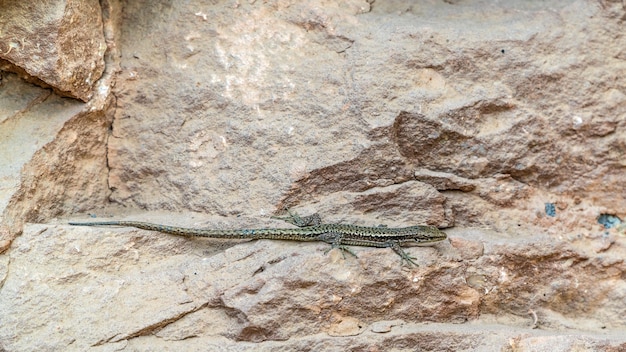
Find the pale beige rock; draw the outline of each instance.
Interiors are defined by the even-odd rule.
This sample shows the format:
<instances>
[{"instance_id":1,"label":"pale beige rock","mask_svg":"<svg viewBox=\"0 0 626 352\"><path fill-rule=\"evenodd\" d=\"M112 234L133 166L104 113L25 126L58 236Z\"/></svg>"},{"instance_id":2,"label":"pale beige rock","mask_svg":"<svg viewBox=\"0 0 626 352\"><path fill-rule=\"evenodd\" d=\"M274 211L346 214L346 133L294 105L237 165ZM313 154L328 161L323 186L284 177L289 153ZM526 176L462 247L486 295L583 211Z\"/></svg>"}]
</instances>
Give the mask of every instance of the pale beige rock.
<instances>
[{"instance_id":1,"label":"pale beige rock","mask_svg":"<svg viewBox=\"0 0 626 352\"><path fill-rule=\"evenodd\" d=\"M504 245L488 246L481 258L459 262L446 260L460 250L444 242L434 247L410 249L422 266L412 269L400 268L398 257L389 249L355 248L359 258L349 257L336 262L323 254L326 244L266 240L240 243L222 252L213 246L224 241L192 239L132 229L96 228L76 228L65 226L27 225L23 235L16 239L10 252L0 298L0 340L5 350L44 350L84 349L92 346L109 349L120 345L139 346L148 341L184 342L188 350L220 342L243 348L249 346L235 341L264 342L256 347L293 347L305 341L325 343L330 335L336 338L358 335L356 340L332 340L353 348L366 341L373 345L393 344L420 336L413 346L464 346L500 346L532 343L532 337L567 344L592 346L623 346L626 342L620 334L625 314L626 285L619 278L625 264L617 258L587 261L584 254L571 248L560 248L546 239L532 244L517 240ZM470 270L483 272L488 290L475 290L463 278ZM579 338L576 326L603 333ZM495 314L500 325L490 326L490 315L480 318L481 312ZM464 323L470 320L473 324L423 325L427 321ZM381 322L387 320L390 327L385 334L376 333ZM495 330L489 345L485 345L485 330ZM475 231L473 236L487 240L491 234ZM569 328L568 334L553 332ZM522 318L516 321L507 315ZM530 330L535 325L541 329Z\"/></svg>"},{"instance_id":2,"label":"pale beige rock","mask_svg":"<svg viewBox=\"0 0 626 352\"><path fill-rule=\"evenodd\" d=\"M5 250L26 221L43 221L64 212L69 212L76 209L77 204L62 204L69 199L79 200L86 193L105 192L104 158L105 152L102 148L106 137L101 124L96 123L104 117L102 113L86 113L84 104L65 98L61 98L46 90L22 82L13 74L4 74L0 88L0 178L0 214L2 214L2 230L0 230L0 252ZM69 120L82 118L83 131L76 128L65 128ZM84 167L91 164L91 168L83 170L91 178L80 181L76 176L77 168ZM93 158L97 155L102 155L100 166L94 165L98 161ZM86 164L75 164L81 158L87 160ZM102 198L106 193L100 193Z\"/></svg>"},{"instance_id":3,"label":"pale beige rock","mask_svg":"<svg viewBox=\"0 0 626 352\"><path fill-rule=\"evenodd\" d=\"M446 217L444 204L446 199L429 184L413 181L409 181L399 184L394 184L382 187L373 187L361 192L337 191L319 197L319 205L304 207L308 213L319 212L322 216L322 220L328 222L336 222L353 223L365 226L376 226L383 225L400 227L410 224L426 224L440 226L449 226L450 222ZM288 195L280 204L279 208L288 208L293 205Z\"/></svg>"},{"instance_id":4,"label":"pale beige rock","mask_svg":"<svg viewBox=\"0 0 626 352\"><path fill-rule=\"evenodd\" d=\"M0 71L0 212L2 216L0 226L0 253L6 250L15 236L20 233L25 222L42 222L64 213L92 210L95 204L104 204L107 196L106 153L107 129L110 125L114 98L110 92L116 66L115 59L117 52L114 45L109 49L107 59L108 67L103 76L102 26L99 2L44 3L6 2L1 6L0 17L10 19L1 22L0 37L26 36L25 43L38 43L36 47L23 46L5 58L20 60L26 70L44 80L49 76L53 79L71 79L64 82L47 82L56 85L53 92L26 83L13 74ZM82 99L93 97L87 104L55 94L76 82L74 93ZM98 46L97 63L91 66L88 52L93 45ZM113 40L113 32L110 27L113 19L104 27L108 40ZM115 13L108 2L103 2L106 18ZM39 43L44 37L52 41L46 44ZM34 25L31 32L23 32ZM95 30L96 35L86 28Z\"/></svg>"},{"instance_id":5,"label":"pale beige rock","mask_svg":"<svg viewBox=\"0 0 626 352\"><path fill-rule=\"evenodd\" d=\"M453 174L459 189L468 192L474 187L460 179L481 179L476 194L497 206L488 211L494 216L531 198L531 190L538 188L562 198L584 197L607 207L607 211L621 215L626 205L614 190L621 187L620 167L603 166L601 159L580 159L579 140L589 130L602 130L600 142L587 146L589 155L601 155L624 148L620 129L626 105L621 92L610 85L604 93L597 85L579 86L584 67L595 67L590 80L603 79L599 72L609 72L617 78L626 68L615 58L625 40L577 31L580 13L597 13L596 19L611 12L584 1L559 3L553 12L523 4L513 12L505 5L476 21L474 7L459 5L464 10L452 24L445 17L447 7L432 6L429 26L419 21L421 13L411 6L406 13L387 12L382 4L368 12L369 4L328 9L304 4L274 12L265 6L245 4L235 10L239 17L219 16L233 11L228 8L213 7L214 22L205 21L201 11L172 8L166 14L138 4L129 4L124 30L130 35L120 41L127 55L119 84L119 108L110 147L112 199L119 203L151 209L191 210L224 214L246 213L266 214L275 210L267 206L278 202L279 208L319 202L322 196L339 191L359 192L412 180L417 169ZM150 15L155 24L181 19L175 33L165 26L153 28L162 34L151 36L151 41L133 37L141 17ZM466 213L448 209L446 223L472 224L486 212ZM507 22L506 31L496 31L485 24L496 19ZM601 51L584 49L585 56L576 53L595 41L603 42ZM568 55L541 56L554 44ZM462 38L454 37L454 28L473 26ZM427 41L429 31L436 31L445 43ZM349 44L338 53L333 48L342 40ZM467 208L474 197L464 197L462 207ZM597 95L595 106L583 103ZM605 21L592 20L590 25L605 25ZM606 193L594 187L601 180ZM171 60L153 62L165 54ZM155 65L168 67L156 74ZM549 109L561 100L569 103ZM589 176L571 178L572 172ZM228 191L229 197L215 197ZM441 181L431 180L437 188Z\"/></svg>"},{"instance_id":6,"label":"pale beige rock","mask_svg":"<svg viewBox=\"0 0 626 352\"><path fill-rule=\"evenodd\" d=\"M106 47L102 30L102 21L100 3L96 0L38 1L21 1L1 0L0 5L0 70L8 70L18 73L21 77L46 88L53 88L57 93L87 101L92 97L94 85L102 75L104 68L104 54Z\"/></svg>"},{"instance_id":7,"label":"pale beige rock","mask_svg":"<svg viewBox=\"0 0 626 352\"><path fill-rule=\"evenodd\" d=\"M476 188L475 181L459 177L453 174L432 171L425 169L420 169L415 172L415 178L420 181L430 184L438 190L440 191L451 190L460 190L466 192L472 191Z\"/></svg>"},{"instance_id":8,"label":"pale beige rock","mask_svg":"<svg viewBox=\"0 0 626 352\"><path fill-rule=\"evenodd\" d=\"M481 241L467 239L463 237L454 237L450 238L450 242L451 246L458 250L461 260L474 260L479 258L483 256L484 252L484 243Z\"/></svg>"},{"instance_id":9,"label":"pale beige rock","mask_svg":"<svg viewBox=\"0 0 626 352\"><path fill-rule=\"evenodd\" d=\"M333 320L335 321L328 329L328 336L356 336L362 333L365 329L364 324L357 319L350 317L345 317L338 314L334 314Z\"/></svg>"},{"instance_id":10,"label":"pale beige rock","mask_svg":"<svg viewBox=\"0 0 626 352\"><path fill-rule=\"evenodd\" d=\"M371 332L382 333L386 333L391 331L393 327L398 326L405 324L405 322L401 320L396 320L392 321L381 321L373 323L370 327Z\"/></svg>"},{"instance_id":11,"label":"pale beige rock","mask_svg":"<svg viewBox=\"0 0 626 352\"><path fill-rule=\"evenodd\" d=\"M2 172L2 207L0 273L0 349L7 350L421 350L523 350L538 346L547 350L625 350L626 288L624 284L626 249L624 227L605 229L597 223L600 213L625 218L626 36L622 33L626 11L620 2L575 0L543 2L375 2L352 0L333 3L313 0L305 2L101 2L107 48L105 73L88 104L72 115L72 103L43 108L57 96L19 83L14 75L1 74L0 117ZM345 257L336 249L323 256L328 244L272 241L251 242L186 239L131 229L81 228L29 224L14 242L24 222L53 222L50 218L86 211L102 216L213 228L286 226L267 217L290 207L304 215L318 210L326 222L397 226L428 224L445 227L451 240L432 247L406 249L421 266L407 270L392 249L354 248L359 258ZM97 43L101 35L77 25L81 29ZM546 213L546 203L555 204L555 216Z\"/></svg>"}]
</instances>

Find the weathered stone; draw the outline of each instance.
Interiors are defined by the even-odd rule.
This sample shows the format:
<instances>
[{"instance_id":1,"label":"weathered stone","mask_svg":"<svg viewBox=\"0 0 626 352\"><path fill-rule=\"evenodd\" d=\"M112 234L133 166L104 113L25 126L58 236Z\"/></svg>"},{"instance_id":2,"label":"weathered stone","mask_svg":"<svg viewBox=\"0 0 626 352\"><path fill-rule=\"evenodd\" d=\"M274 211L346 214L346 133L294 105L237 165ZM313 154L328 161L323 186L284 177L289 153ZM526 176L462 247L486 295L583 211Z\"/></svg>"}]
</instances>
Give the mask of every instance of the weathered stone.
<instances>
[{"instance_id":1,"label":"weathered stone","mask_svg":"<svg viewBox=\"0 0 626 352\"><path fill-rule=\"evenodd\" d=\"M424 169L420 169L415 172L415 178L419 181L430 184L438 190L440 191L451 190L460 190L466 192L470 192L476 188L475 182L472 180L459 177L453 174L432 171Z\"/></svg>"},{"instance_id":2,"label":"weathered stone","mask_svg":"<svg viewBox=\"0 0 626 352\"><path fill-rule=\"evenodd\" d=\"M100 5L97 0L35 1L22 1L0 0L0 70L15 72L28 81L46 88L52 88L58 94L76 98L87 101L92 97L94 84L101 76L104 70L104 61L103 57L106 47L102 30L103 26Z\"/></svg>"},{"instance_id":3,"label":"weathered stone","mask_svg":"<svg viewBox=\"0 0 626 352\"><path fill-rule=\"evenodd\" d=\"M626 94L625 8L617 1L496 2L476 4L454 1L426 3L347 1L332 3L313 0L306 2L101 2L107 66L93 97L78 113L70 114L75 105L39 89L17 84L15 75L2 74L0 141L3 206L0 227L0 260L0 350L168 350L517 350L539 346L547 350L618 350L626 348L623 332L626 313L624 210ZM400 268L400 258L388 248L352 248L359 257L346 256L322 243L220 241L182 238L131 229L28 225L16 240L24 222L56 223L51 218L86 211L101 216L214 228L286 226L267 218L287 208L306 214L318 210L324 221L393 226L428 224L445 227L451 241L424 248L406 248L419 264L419 268Z\"/></svg>"},{"instance_id":4,"label":"weathered stone","mask_svg":"<svg viewBox=\"0 0 626 352\"><path fill-rule=\"evenodd\" d=\"M77 204L63 204L69 199L78 200L87 197L82 193L104 196L106 180L103 149L106 133L97 122L105 120L102 112L83 113L84 105L71 99L58 97L47 90L24 83L13 74L4 74L0 88L0 136L0 214L2 214L2 225L7 231L0 231L0 252L4 251L26 221L40 222L76 208ZM74 162L84 157L92 168L81 171L91 175L81 181L76 177L77 169L86 166ZM66 124L73 119L82 119L83 129L67 129ZM95 155L101 155L99 167L97 161Z\"/></svg>"},{"instance_id":5,"label":"weathered stone","mask_svg":"<svg viewBox=\"0 0 626 352\"><path fill-rule=\"evenodd\" d=\"M0 299L0 340L6 350L23 350L35 346L39 350L85 349L90 346L113 347L119 342L138 343L143 339L163 338L168 341L186 341L189 348L202 346L204 339L257 342L307 339L316 336L322 342L327 336L369 336L376 345L397 335L410 336L424 330L423 322L458 323L473 321L470 326L448 325L432 342L438 346L458 343L456 335L462 331L470 335L462 339L480 344L480 332L496 317L499 324L518 325L497 341L501 346L516 335L564 339L563 343L582 343L573 335L548 334L545 330L575 329L584 326L586 330L602 331L602 338L592 337L584 343L613 345L621 339L610 342L607 337L620 332L625 314L626 285L620 278L626 268L616 253L595 259L569 245L558 244L546 237L534 241L514 240L488 246L480 257L457 260L464 248L454 247L445 242L433 247L409 249L421 265L418 269L401 268L398 256L390 249L354 248L359 258L324 255L327 244L264 240L240 243L224 251L215 246L220 240L195 240L133 229L91 228L74 228L66 226L28 225L9 251ZM403 321L391 325L386 335L368 335L367 331L388 320ZM474 230L472 239L492 242L492 234ZM465 279L482 274L481 288L475 279ZM453 238L464 233L461 229L450 232ZM261 346L290 346L292 342ZM345 341L354 347L361 339ZM531 327L542 328L532 334ZM230 224L233 228L247 225ZM196 222L187 226L203 226Z\"/></svg>"}]
</instances>

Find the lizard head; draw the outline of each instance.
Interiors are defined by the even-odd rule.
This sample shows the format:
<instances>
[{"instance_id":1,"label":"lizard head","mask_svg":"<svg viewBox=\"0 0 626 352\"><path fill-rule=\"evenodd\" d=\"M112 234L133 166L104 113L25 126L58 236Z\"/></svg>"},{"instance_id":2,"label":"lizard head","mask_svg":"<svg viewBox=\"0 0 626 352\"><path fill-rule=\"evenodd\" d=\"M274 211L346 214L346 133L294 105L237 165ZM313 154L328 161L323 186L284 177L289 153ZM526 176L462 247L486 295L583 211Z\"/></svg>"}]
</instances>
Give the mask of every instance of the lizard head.
<instances>
[{"instance_id":1,"label":"lizard head","mask_svg":"<svg viewBox=\"0 0 626 352\"><path fill-rule=\"evenodd\" d=\"M412 241L404 242L405 245L416 246L421 246L430 245L447 239L447 235L436 227L432 226L413 226L413 227L405 228L411 232Z\"/></svg>"}]
</instances>

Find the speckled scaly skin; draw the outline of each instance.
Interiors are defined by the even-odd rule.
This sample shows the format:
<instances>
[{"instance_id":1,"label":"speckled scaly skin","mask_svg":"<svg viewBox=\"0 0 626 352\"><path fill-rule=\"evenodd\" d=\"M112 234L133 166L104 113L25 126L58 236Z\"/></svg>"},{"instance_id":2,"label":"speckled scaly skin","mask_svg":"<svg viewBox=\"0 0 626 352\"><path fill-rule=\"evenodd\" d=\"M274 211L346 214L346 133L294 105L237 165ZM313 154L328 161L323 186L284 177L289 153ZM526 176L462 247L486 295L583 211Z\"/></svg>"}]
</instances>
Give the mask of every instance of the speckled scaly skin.
<instances>
[{"instance_id":1,"label":"speckled scaly skin","mask_svg":"<svg viewBox=\"0 0 626 352\"><path fill-rule=\"evenodd\" d=\"M208 229L186 228L135 221L107 221L103 222L86 222L82 223L70 222L69 225L82 226L124 226L182 236L192 236L225 239L266 239L304 241L319 241L330 243L333 248L339 248L354 255L346 246L358 246L392 248L401 258L409 264L417 265L413 260L400 246L410 244L424 244L441 241L447 238L446 234L434 226L415 226L400 228L376 227L368 227L345 224L323 224L293 228L231 229Z\"/></svg>"}]
</instances>

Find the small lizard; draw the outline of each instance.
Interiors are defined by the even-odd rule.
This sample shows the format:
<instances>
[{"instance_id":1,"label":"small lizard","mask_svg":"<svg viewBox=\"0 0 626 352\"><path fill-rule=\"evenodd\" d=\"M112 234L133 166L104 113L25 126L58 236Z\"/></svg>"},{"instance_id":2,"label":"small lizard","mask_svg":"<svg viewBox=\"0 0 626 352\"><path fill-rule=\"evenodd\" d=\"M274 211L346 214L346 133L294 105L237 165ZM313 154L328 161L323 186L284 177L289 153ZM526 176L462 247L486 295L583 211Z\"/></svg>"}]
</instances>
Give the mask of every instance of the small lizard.
<instances>
[{"instance_id":1,"label":"small lizard","mask_svg":"<svg viewBox=\"0 0 626 352\"><path fill-rule=\"evenodd\" d=\"M182 236L193 236L224 239L265 239L307 241L322 241L332 245L325 253L336 247L357 257L347 246L363 246L370 247L391 248L401 257L402 263L412 264L418 266L413 257L409 256L400 246L405 245L422 245L441 241L447 238L446 234L433 226L414 226L401 228L375 227L369 227L346 224L322 224L318 214L302 217L290 212L288 217L276 217L299 227L293 228L232 229L202 229L178 227L135 221L75 222L69 222L69 225L80 226L124 226Z\"/></svg>"}]
</instances>

